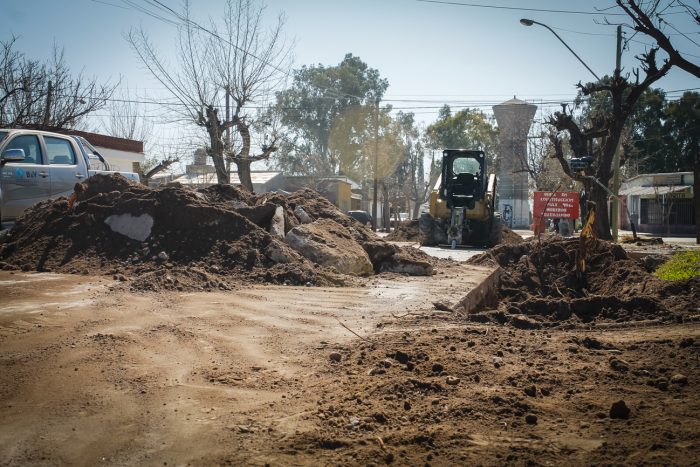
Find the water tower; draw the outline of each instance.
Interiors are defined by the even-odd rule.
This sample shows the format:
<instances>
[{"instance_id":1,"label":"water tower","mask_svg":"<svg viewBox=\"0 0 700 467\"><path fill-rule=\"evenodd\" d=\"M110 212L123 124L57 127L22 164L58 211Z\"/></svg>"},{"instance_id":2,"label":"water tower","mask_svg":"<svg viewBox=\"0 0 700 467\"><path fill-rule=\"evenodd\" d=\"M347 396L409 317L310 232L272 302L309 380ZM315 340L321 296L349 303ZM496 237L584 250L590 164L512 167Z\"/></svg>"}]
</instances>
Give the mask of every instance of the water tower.
<instances>
[{"instance_id":1,"label":"water tower","mask_svg":"<svg viewBox=\"0 0 700 467\"><path fill-rule=\"evenodd\" d=\"M530 217L527 160L527 137L537 106L528 103L515 98L492 107L500 132L498 183L499 209L504 219L511 228L529 228L531 222Z\"/></svg>"}]
</instances>

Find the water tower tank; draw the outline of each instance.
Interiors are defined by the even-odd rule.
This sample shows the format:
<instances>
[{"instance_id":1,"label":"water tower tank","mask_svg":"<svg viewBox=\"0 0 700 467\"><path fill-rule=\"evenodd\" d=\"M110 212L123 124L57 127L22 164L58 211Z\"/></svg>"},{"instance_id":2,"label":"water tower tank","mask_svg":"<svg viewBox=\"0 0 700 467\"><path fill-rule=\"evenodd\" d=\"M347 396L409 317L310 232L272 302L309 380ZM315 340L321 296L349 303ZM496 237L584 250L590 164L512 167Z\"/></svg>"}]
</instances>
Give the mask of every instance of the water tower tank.
<instances>
[{"instance_id":1,"label":"water tower tank","mask_svg":"<svg viewBox=\"0 0 700 467\"><path fill-rule=\"evenodd\" d=\"M207 153L205 149L203 148L198 148L194 153L194 165L201 166L206 165L207 159Z\"/></svg>"},{"instance_id":2,"label":"water tower tank","mask_svg":"<svg viewBox=\"0 0 700 467\"><path fill-rule=\"evenodd\" d=\"M528 228L531 222L530 217L527 160L527 136L536 111L536 106L515 98L492 107L499 127L499 156L498 185L499 209L508 225L512 228Z\"/></svg>"}]
</instances>

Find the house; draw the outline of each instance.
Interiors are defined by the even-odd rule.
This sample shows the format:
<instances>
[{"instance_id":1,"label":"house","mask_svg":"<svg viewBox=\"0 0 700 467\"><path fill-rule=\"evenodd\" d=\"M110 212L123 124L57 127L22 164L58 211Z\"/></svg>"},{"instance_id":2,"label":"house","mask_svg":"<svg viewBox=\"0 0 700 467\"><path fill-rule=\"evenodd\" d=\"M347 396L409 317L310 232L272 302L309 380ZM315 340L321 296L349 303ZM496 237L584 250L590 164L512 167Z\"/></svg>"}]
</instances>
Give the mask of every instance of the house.
<instances>
[{"instance_id":1,"label":"house","mask_svg":"<svg viewBox=\"0 0 700 467\"><path fill-rule=\"evenodd\" d=\"M286 188L286 183L285 178L281 171L252 171L251 176L254 192L258 193L271 192ZM188 170L186 174L176 177L170 181L195 188L201 188L210 186L218 183L215 171L199 171ZM240 187L241 183L236 172L230 172L230 181L232 185Z\"/></svg>"},{"instance_id":2,"label":"house","mask_svg":"<svg viewBox=\"0 0 700 467\"><path fill-rule=\"evenodd\" d=\"M109 164L112 170L121 171L138 172L138 164L143 164L145 160L143 141L139 141L76 130L60 130L61 133L83 137L102 155Z\"/></svg>"},{"instance_id":3,"label":"house","mask_svg":"<svg viewBox=\"0 0 700 467\"><path fill-rule=\"evenodd\" d=\"M695 214L693 200L693 172L641 174L623 183L619 193L621 197L620 224L624 229L631 229L629 218L634 222L638 232L645 233L673 235L695 235Z\"/></svg>"},{"instance_id":4,"label":"house","mask_svg":"<svg viewBox=\"0 0 700 467\"><path fill-rule=\"evenodd\" d=\"M362 187L356 182L345 176L311 177L313 176L286 176L287 184L286 191L295 191L304 188L311 188L324 196L343 212L346 213L351 210L362 210Z\"/></svg>"}]
</instances>

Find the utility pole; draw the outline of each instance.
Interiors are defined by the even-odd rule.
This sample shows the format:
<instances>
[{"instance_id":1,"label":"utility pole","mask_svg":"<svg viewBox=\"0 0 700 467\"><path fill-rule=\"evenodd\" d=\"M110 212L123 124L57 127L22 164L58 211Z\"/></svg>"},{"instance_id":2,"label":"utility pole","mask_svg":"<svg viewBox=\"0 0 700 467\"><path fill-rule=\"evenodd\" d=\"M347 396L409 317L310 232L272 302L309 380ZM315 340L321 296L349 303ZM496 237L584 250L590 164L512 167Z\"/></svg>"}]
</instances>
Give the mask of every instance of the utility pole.
<instances>
[{"instance_id":1,"label":"utility pole","mask_svg":"<svg viewBox=\"0 0 700 467\"><path fill-rule=\"evenodd\" d=\"M379 147L378 142L378 133L379 111L379 98L377 97L375 101L374 124L374 168L373 173L374 177L373 184L373 194L372 221L373 229L376 233L377 229L378 193L378 151Z\"/></svg>"},{"instance_id":2,"label":"utility pole","mask_svg":"<svg viewBox=\"0 0 700 467\"><path fill-rule=\"evenodd\" d=\"M694 199L695 223L696 227L696 244L700 245L700 153L696 153L695 157L694 166L694 185L693 187Z\"/></svg>"},{"instance_id":3,"label":"utility pole","mask_svg":"<svg viewBox=\"0 0 700 467\"><path fill-rule=\"evenodd\" d=\"M622 142L620 137L613 159L613 182L612 191L614 195L612 198L612 211L611 216L612 238L614 242L618 242L619 210L619 197L618 199L620 184L620 160L622 148ZM620 78L621 70L622 43L622 27L618 25L617 30L616 64L614 74L614 79L617 80Z\"/></svg>"},{"instance_id":4,"label":"utility pole","mask_svg":"<svg viewBox=\"0 0 700 467\"><path fill-rule=\"evenodd\" d=\"M52 82L50 79L48 82L47 91L46 104L44 116L43 121L43 125L44 129L48 129L48 126L50 122L51 110L53 94L53 87Z\"/></svg>"}]
</instances>

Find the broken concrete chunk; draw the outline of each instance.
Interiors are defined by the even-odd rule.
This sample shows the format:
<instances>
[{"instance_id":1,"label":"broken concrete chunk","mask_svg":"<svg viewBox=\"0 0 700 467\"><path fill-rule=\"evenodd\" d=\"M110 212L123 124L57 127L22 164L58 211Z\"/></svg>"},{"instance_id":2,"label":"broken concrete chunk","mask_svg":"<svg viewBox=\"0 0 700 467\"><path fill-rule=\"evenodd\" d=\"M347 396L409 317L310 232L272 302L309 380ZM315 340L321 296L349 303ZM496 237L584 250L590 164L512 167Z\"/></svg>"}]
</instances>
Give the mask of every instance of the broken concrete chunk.
<instances>
[{"instance_id":1,"label":"broken concrete chunk","mask_svg":"<svg viewBox=\"0 0 700 467\"><path fill-rule=\"evenodd\" d=\"M306 212L301 206L297 206L294 210L294 214L301 223L304 224L312 223L314 221L313 220Z\"/></svg>"},{"instance_id":2,"label":"broken concrete chunk","mask_svg":"<svg viewBox=\"0 0 700 467\"><path fill-rule=\"evenodd\" d=\"M382 241L366 241L362 245L369 257L371 262L376 265L388 259L400 251L399 247L390 243Z\"/></svg>"},{"instance_id":3,"label":"broken concrete chunk","mask_svg":"<svg viewBox=\"0 0 700 467\"><path fill-rule=\"evenodd\" d=\"M413 276L429 276L435 273L433 266L426 261L413 260L413 259L401 257L400 255L395 255L382 262L379 268L379 272L391 272L410 275Z\"/></svg>"},{"instance_id":4,"label":"broken concrete chunk","mask_svg":"<svg viewBox=\"0 0 700 467\"><path fill-rule=\"evenodd\" d=\"M117 215L111 215L105 219L105 222L111 229L113 231L138 241L145 241L150 235L154 221L152 216L148 214L142 214L138 216L134 216L130 214L121 214Z\"/></svg>"},{"instance_id":5,"label":"broken concrete chunk","mask_svg":"<svg viewBox=\"0 0 700 467\"><path fill-rule=\"evenodd\" d=\"M320 219L309 224L299 225L288 232L285 238L285 242L300 254L315 263L325 266L334 268L340 273L345 274L368 275L373 272L372 264L363 248L354 240L343 226L329 219Z\"/></svg>"},{"instance_id":6,"label":"broken concrete chunk","mask_svg":"<svg viewBox=\"0 0 700 467\"><path fill-rule=\"evenodd\" d=\"M272 235L282 239L284 239L285 235L285 231L284 208L281 206L277 206L275 210L274 214L271 220L269 230Z\"/></svg>"},{"instance_id":7,"label":"broken concrete chunk","mask_svg":"<svg viewBox=\"0 0 700 467\"><path fill-rule=\"evenodd\" d=\"M243 206L235 209L237 213L245 217L250 221L261 228L268 229L273 219L277 212L278 206L270 203L254 206Z\"/></svg>"},{"instance_id":8,"label":"broken concrete chunk","mask_svg":"<svg viewBox=\"0 0 700 467\"><path fill-rule=\"evenodd\" d=\"M274 241L265 248L264 252L265 256L275 263L282 263L284 264L293 263L303 260L298 253L284 244Z\"/></svg>"}]
</instances>

